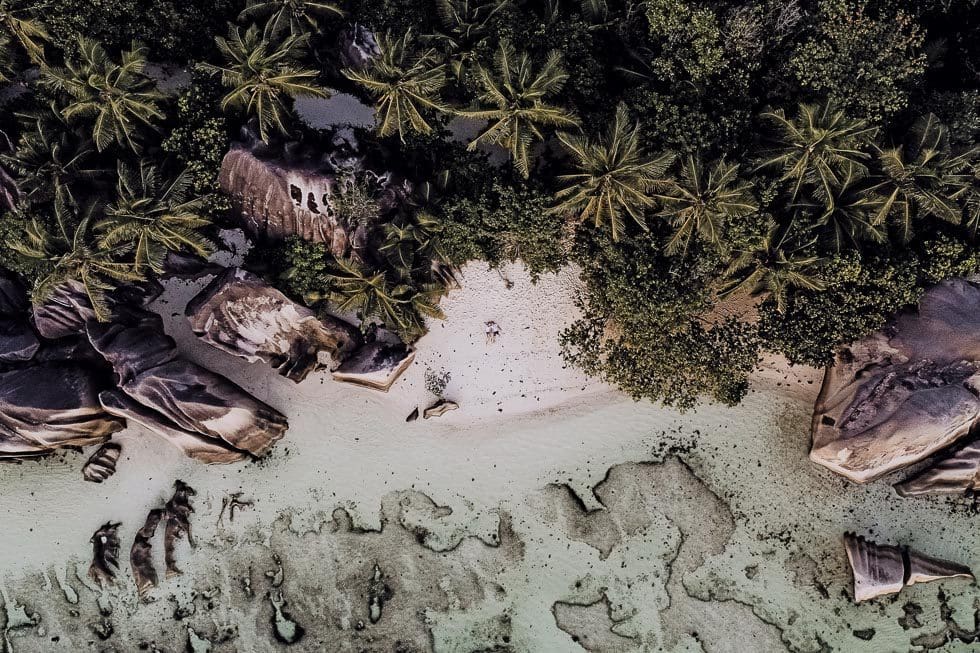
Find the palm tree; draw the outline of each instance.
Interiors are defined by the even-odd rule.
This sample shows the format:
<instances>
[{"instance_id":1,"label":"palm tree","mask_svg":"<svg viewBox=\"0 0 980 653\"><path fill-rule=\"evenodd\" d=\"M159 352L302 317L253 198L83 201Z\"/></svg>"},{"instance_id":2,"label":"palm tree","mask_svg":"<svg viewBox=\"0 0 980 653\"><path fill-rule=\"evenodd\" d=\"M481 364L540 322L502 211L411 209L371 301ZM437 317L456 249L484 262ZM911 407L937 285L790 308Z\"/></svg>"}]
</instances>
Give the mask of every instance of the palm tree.
<instances>
[{"instance_id":1,"label":"palm tree","mask_svg":"<svg viewBox=\"0 0 980 653\"><path fill-rule=\"evenodd\" d=\"M461 79L465 70L476 58L475 49L487 37L490 20L499 12L510 6L511 0L437 0L437 11L443 30L427 37L440 45L448 54L449 66L457 79Z\"/></svg>"},{"instance_id":2,"label":"palm tree","mask_svg":"<svg viewBox=\"0 0 980 653\"><path fill-rule=\"evenodd\" d=\"M418 288L406 283L390 284L384 271L368 271L360 264L350 259L338 259L336 263L337 271L328 276L331 285L329 297L339 311L356 311L362 319L377 317L405 339L412 340L425 333L425 327L422 315L444 320L444 315L438 305L438 299L446 290L438 284L427 284Z\"/></svg>"},{"instance_id":3,"label":"palm tree","mask_svg":"<svg viewBox=\"0 0 980 653\"><path fill-rule=\"evenodd\" d=\"M878 160L883 173L883 180L873 188L882 196L876 218L882 222L890 216L896 219L902 239L906 242L910 237L915 217L931 216L958 225L963 218L963 203L976 185L976 173L980 147L973 146L955 154L949 142L947 130L933 114L918 119L911 129L906 145L885 149L878 148Z\"/></svg>"},{"instance_id":4,"label":"palm tree","mask_svg":"<svg viewBox=\"0 0 980 653\"><path fill-rule=\"evenodd\" d=\"M192 181L186 171L170 181L165 181L154 166L142 161L136 169L119 164L116 201L105 208L104 217L95 224L99 246L108 250L131 243L133 269L138 273L145 273L147 269L158 274L163 273L163 261L169 251L189 250L204 257L213 252L213 244L199 233L199 229L209 224L208 220L200 215L201 198L189 199Z\"/></svg>"},{"instance_id":5,"label":"palm tree","mask_svg":"<svg viewBox=\"0 0 980 653\"><path fill-rule=\"evenodd\" d=\"M19 43L24 51L33 63L40 64L44 62L44 47L43 42L50 38L42 24L32 18L26 17L20 11L13 8L12 3L8 0L0 0L0 36L4 36ZM9 40L5 44L0 39L0 43L5 49L10 47Z\"/></svg>"},{"instance_id":6,"label":"palm tree","mask_svg":"<svg viewBox=\"0 0 980 653\"><path fill-rule=\"evenodd\" d=\"M112 317L106 295L121 283L130 283L142 280L143 276L134 270L131 264L119 261L119 257L128 253L132 246L127 244L108 249L91 245L89 227L94 208L90 208L73 229L67 229L71 216L56 208L56 220L62 233L69 234L68 238L50 232L44 224L36 218L29 222L24 234L8 241L7 245L25 257L48 263L48 272L37 277L33 285L32 300L36 305L44 302L58 286L68 282L78 282L86 293L98 320L105 321Z\"/></svg>"},{"instance_id":7,"label":"palm tree","mask_svg":"<svg viewBox=\"0 0 980 653\"><path fill-rule=\"evenodd\" d=\"M140 127L155 128L154 121L166 117L157 103L165 97L156 89L155 82L144 73L146 62L144 49L134 45L132 50L122 52L119 64L112 60L101 45L92 39L79 36L78 59L68 59L65 68L42 68L41 80L44 85L67 98L67 102L61 109L61 115L71 124L82 120L91 125L91 134L97 150L101 153L113 143L136 152L140 149L138 145Z\"/></svg>"},{"instance_id":8,"label":"palm tree","mask_svg":"<svg viewBox=\"0 0 980 653\"><path fill-rule=\"evenodd\" d=\"M418 211L410 218L397 218L383 226L385 238L379 248L379 252L384 255L391 267L404 279L411 279L419 271L420 265L424 264L424 272L431 271L433 262L449 264L449 259L442 248L438 237L442 231L442 224L432 215L423 211Z\"/></svg>"},{"instance_id":9,"label":"palm tree","mask_svg":"<svg viewBox=\"0 0 980 653\"><path fill-rule=\"evenodd\" d=\"M592 220L597 228L608 222L613 240L617 240L625 228L624 219L627 215L645 230L644 210L655 204L649 195L650 191L666 186L668 182L663 176L673 159L673 155L664 153L651 158L644 155L639 142L639 122L630 125L626 105L619 104L614 119L603 138L596 140L566 133L559 133L558 138L573 158L576 172L558 177L567 184L555 194L558 204L551 210L556 213L577 215L580 220Z\"/></svg>"},{"instance_id":10,"label":"palm tree","mask_svg":"<svg viewBox=\"0 0 980 653\"><path fill-rule=\"evenodd\" d=\"M738 179L738 166L727 163L721 159L706 167L693 156L688 156L682 167L680 178L670 185L664 193L656 195L662 205L662 210L657 214L668 220L674 228L674 233L667 246L667 251L672 254L685 253L695 235L707 243L719 249L724 249L723 232L725 225L729 220L749 215L758 209L758 204L751 192L751 184Z\"/></svg>"},{"instance_id":11,"label":"palm tree","mask_svg":"<svg viewBox=\"0 0 980 653\"><path fill-rule=\"evenodd\" d=\"M252 25L243 34L239 27L232 27L227 38L217 37L216 41L225 61L224 67L205 64L205 69L221 74L222 83L229 91L221 102L222 111L239 110L249 117L257 117L261 139L266 140L274 133L285 133L287 129L285 121L289 113L287 99L299 96L327 97L327 93L315 83L317 71L299 68L296 62L306 45L307 36L290 35L280 41L273 40L269 26L261 33L256 25Z\"/></svg>"},{"instance_id":12,"label":"palm tree","mask_svg":"<svg viewBox=\"0 0 980 653\"><path fill-rule=\"evenodd\" d=\"M824 285L812 270L821 261L818 257L799 253L803 248L788 250L784 249L786 232L770 219L766 232L752 247L738 253L725 272L726 281L719 287L719 297L724 298L740 290L748 290L752 296L768 294L774 299L779 313L784 313L789 292L794 289L817 291L824 290Z\"/></svg>"},{"instance_id":13,"label":"palm tree","mask_svg":"<svg viewBox=\"0 0 980 653\"><path fill-rule=\"evenodd\" d=\"M382 56L374 60L367 71L347 69L342 71L347 78L361 85L376 99L377 129L380 136L389 136L397 131L403 143L406 131L428 134L433 129L422 115L421 110L449 111L448 107L439 100L439 91L446 85L445 64L437 65L437 55L435 49L428 49L422 52L413 52L410 30L400 39L393 39L386 35L379 40Z\"/></svg>"},{"instance_id":14,"label":"palm tree","mask_svg":"<svg viewBox=\"0 0 980 653\"><path fill-rule=\"evenodd\" d=\"M289 35L298 36L319 32L319 22L322 17L328 16L343 17L346 13L334 4L323 2L315 2L307 0L248 0L247 7L238 15L239 22L268 17L268 26L272 35L280 35L288 31Z\"/></svg>"},{"instance_id":15,"label":"palm tree","mask_svg":"<svg viewBox=\"0 0 980 653\"><path fill-rule=\"evenodd\" d=\"M34 204L53 201L62 208L78 208L71 186L81 180L90 181L107 171L88 164L95 150L90 140L73 132L65 122L56 108L52 106L50 112L43 112L31 117L32 127L21 134L16 150L9 154L0 155L0 160L18 175L18 183L28 203Z\"/></svg>"},{"instance_id":16,"label":"palm tree","mask_svg":"<svg viewBox=\"0 0 980 653\"><path fill-rule=\"evenodd\" d=\"M813 205L800 204L797 208L812 211L815 216L814 224L828 238L833 249L839 253L847 247L858 248L863 240L878 243L887 242L887 231L884 220L877 216L880 201L862 181L862 176L856 171L846 171L842 177L840 186L832 189L832 194L824 196L822 188L817 194L818 202Z\"/></svg>"},{"instance_id":17,"label":"palm tree","mask_svg":"<svg viewBox=\"0 0 980 653\"><path fill-rule=\"evenodd\" d=\"M0 84L4 84L8 83L16 76L15 65L12 49L12 42L7 34L0 32Z\"/></svg>"},{"instance_id":18,"label":"palm tree","mask_svg":"<svg viewBox=\"0 0 980 653\"><path fill-rule=\"evenodd\" d=\"M852 170L864 175L867 171L865 161L871 157L863 148L868 145L876 130L861 120L849 118L828 101L821 107L801 103L796 119L788 119L782 109L762 114L763 118L770 120L774 125L773 146L759 167L772 167L782 170L781 180L793 183L790 201L796 201L802 186L806 184L822 189L826 197L832 195L832 187L840 187L842 177Z\"/></svg>"},{"instance_id":19,"label":"palm tree","mask_svg":"<svg viewBox=\"0 0 980 653\"><path fill-rule=\"evenodd\" d=\"M497 144L507 149L516 168L525 178L529 176L530 164L530 146L536 140L545 139L540 127L578 127L578 120L562 108L545 103L545 99L558 92L568 77L560 66L560 54L556 51L549 54L543 67L535 73L528 53L517 55L510 43L502 42L496 55L494 70L490 71L482 66L477 68L478 78L483 90L478 99L495 108L460 112L467 117L489 120L488 126L467 146L472 151L482 144Z\"/></svg>"}]
</instances>

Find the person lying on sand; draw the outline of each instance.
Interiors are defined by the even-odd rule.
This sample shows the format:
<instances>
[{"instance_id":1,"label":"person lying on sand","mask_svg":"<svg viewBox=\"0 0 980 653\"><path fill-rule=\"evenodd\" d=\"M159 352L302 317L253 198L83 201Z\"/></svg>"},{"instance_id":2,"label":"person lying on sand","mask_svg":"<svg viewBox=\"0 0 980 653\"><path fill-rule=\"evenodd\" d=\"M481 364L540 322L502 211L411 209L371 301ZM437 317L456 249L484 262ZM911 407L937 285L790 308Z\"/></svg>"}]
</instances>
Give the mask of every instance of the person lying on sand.
<instances>
[{"instance_id":1,"label":"person lying on sand","mask_svg":"<svg viewBox=\"0 0 980 653\"><path fill-rule=\"evenodd\" d=\"M489 321L485 323L485 328L486 340L487 344L493 344L500 333L499 326L493 321Z\"/></svg>"}]
</instances>

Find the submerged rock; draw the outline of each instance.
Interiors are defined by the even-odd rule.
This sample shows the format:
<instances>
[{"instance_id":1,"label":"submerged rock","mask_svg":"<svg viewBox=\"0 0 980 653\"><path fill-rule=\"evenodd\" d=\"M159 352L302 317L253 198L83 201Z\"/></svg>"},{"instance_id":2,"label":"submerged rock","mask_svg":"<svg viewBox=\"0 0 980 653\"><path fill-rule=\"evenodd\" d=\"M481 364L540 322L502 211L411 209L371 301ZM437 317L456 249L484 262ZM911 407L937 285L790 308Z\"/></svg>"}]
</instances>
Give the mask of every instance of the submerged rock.
<instances>
[{"instance_id":1,"label":"submerged rock","mask_svg":"<svg viewBox=\"0 0 980 653\"><path fill-rule=\"evenodd\" d=\"M167 519L165 527L164 543L166 574L168 578L182 573L176 564L175 551L176 543L185 536L190 544L194 545L190 522L190 516L194 511L190 503L191 497L196 496L196 491L188 485L180 480L176 480L174 493L171 499L166 503L165 508Z\"/></svg>"},{"instance_id":2,"label":"submerged rock","mask_svg":"<svg viewBox=\"0 0 980 653\"><path fill-rule=\"evenodd\" d=\"M459 407L457 403L449 400L442 399L434 404L426 408L423 413L423 418L428 419L434 417L439 417L448 412L458 409Z\"/></svg>"},{"instance_id":3,"label":"submerged rock","mask_svg":"<svg viewBox=\"0 0 980 653\"><path fill-rule=\"evenodd\" d=\"M98 483L102 482L114 474L116 470L116 463L121 453L121 447L118 443L108 442L100 447L96 452L92 454L83 467L83 476L86 481Z\"/></svg>"},{"instance_id":4,"label":"submerged rock","mask_svg":"<svg viewBox=\"0 0 980 653\"><path fill-rule=\"evenodd\" d=\"M147 592L158 584L158 576L153 562L152 547L152 539L160 522L165 516L165 510L157 508L150 511L143 526L137 532L130 553L130 564L139 596L143 599Z\"/></svg>"},{"instance_id":5,"label":"submerged rock","mask_svg":"<svg viewBox=\"0 0 980 653\"><path fill-rule=\"evenodd\" d=\"M339 367L332 373L333 379L379 390L386 392L414 360L415 351L402 344L392 344L375 341L364 345L357 350Z\"/></svg>"},{"instance_id":6,"label":"submerged rock","mask_svg":"<svg viewBox=\"0 0 980 653\"><path fill-rule=\"evenodd\" d=\"M89 577L95 582L104 587L114 583L119 565L118 559L120 547L120 543L117 532L121 523L109 521L99 528L90 540L93 545L93 560L88 571Z\"/></svg>"},{"instance_id":7,"label":"submerged rock","mask_svg":"<svg viewBox=\"0 0 980 653\"><path fill-rule=\"evenodd\" d=\"M955 279L934 286L923 295L917 311L902 314L884 329L841 350L833 366L827 370L814 410L810 459L856 482L863 483L922 460L967 435L980 415L980 288L964 279Z\"/></svg>"},{"instance_id":8,"label":"submerged rock","mask_svg":"<svg viewBox=\"0 0 980 653\"><path fill-rule=\"evenodd\" d=\"M237 268L228 268L187 304L185 312L196 335L213 346L252 362L261 360L273 366L282 375L296 382L302 381L312 371L333 361L342 362L361 342L360 334L354 326L335 318L319 319L311 310L294 302L254 274Z\"/></svg>"},{"instance_id":9,"label":"submerged rock","mask_svg":"<svg viewBox=\"0 0 980 653\"><path fill-rule=\"evenodd\" d=\"M288 425L285 417L274 409L246 392L227 378L180 357L173 339L163 333L154 319L148 317L138 325L88 323L87 330L92 345L109 362L116 374L118 387L128 396L161 416L168 422L181 430L220 440L231 447L258 457L265 455L284 434Z\"/></svg>"},{"instance_id":10,"label":"submerged rock","mask_svg":"<svg viewBox=\"0 0 980 653\"><path fill-rule=\"evenodd\" d=\"M845 548L854 579L854 601L858 602L897 593L904 587L918 583L951 578L962 578L974 580L974 576L967 567L917 553L904 547L877 544L853 533L845 533L844 538Z\"/></svg>"}]
</instances>

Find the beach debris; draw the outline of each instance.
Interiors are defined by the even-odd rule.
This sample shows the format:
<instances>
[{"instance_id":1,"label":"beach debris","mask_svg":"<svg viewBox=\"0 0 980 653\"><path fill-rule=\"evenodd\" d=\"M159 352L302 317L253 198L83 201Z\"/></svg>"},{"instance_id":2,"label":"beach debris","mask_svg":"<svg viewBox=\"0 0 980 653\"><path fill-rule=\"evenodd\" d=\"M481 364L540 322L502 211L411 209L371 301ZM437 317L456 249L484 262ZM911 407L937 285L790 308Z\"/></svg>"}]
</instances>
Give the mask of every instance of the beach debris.
<instances>
[{"instance_id":1,"label":"beach debris","mask_svg":"<svg viewBox=\"0 0 980 653\"><path fill-rule=\"evenodd\" d=\"M263 361L271 365L282 375L295 382L301 382L311 371L344 361L361 343L360 332L353 325L331 316L320 318L311 310L294 302L256 275L239 268L227 268L188 303L185 313L195 334L210 345L251 362Z\"/></svg>"},{"instance_id":2,"label":"beach debris","mask_svg":"<svg viewBox=\"0 0 980 653\"><path fill-rule=\"evenodd\" d=\"M419 416L419 408L416 406L408 416L407 416L405 421L408 423L413 422L417 420Z\"/></svg>"},{"instance_id":3,"label":"beach debris","mask_svg":"<svg viewBox=\"0 0 980 653\"><path fill-rule=\"evenodd\" d=\"M923 555L905 547L879 544L852 533L844 533L845 550L853 573L855 602L861 602L885 595L896 594L904 587L919 583L954 578L976 580L968 567Z\"/></svg>"},{"instance_id":4,"label":"beach debris","mask_svg":"<svg viewBox=\"0 0 980 653\"><path fill-rule=\"evenodd\" d=\"M152 549L152 539L161 520L165 517L166 510L158 508L150 510L143 526L137 532L130 553L130 563L139 596L144 599L148 591L158 585L158 576L153 562Z\"/></svg>"},{"instance_id":5,"label":"beach debris","mask_svg":"<svg viewBox=\"0 0 980 653\"><path fill-rule=\"evenodd\" d=\"M88 576L102 587L106 587L114 582L119 569L119 558L120 544L117 531L121 523L109 521L102 525L95 533L90 540L93 546L93 559L88 571Z\"/></svg>"},{"instance_id":6,"label":"beach debris","mask_svg":"<svg viewBox=\"0 0 980 653\"><path fill-rule=\"evenodd\" d=\"M163 332L158 315L149 314L134 324L89 322L86 327L90 342L112 367L115 372L119 389L136 402L150 409L181 430L222 441L231 447L258 457L263 457L284 434L288 426L286 418L276 410L251 395L227 378L183 358L177 351L175 341Z\"/></svg>"},{"instance_id":7,"label":"beach debris","mask_svg":"<svg viewBox=\"0 0 980 653\"><path fill-rule=\"evenodd\" d=\"M387 392L394 383L413 361L416 352L402 343L385 343L377 340L363 345L352 354L348 359L332 372L332 376L335 380L354 384Z\"/></svg>"},{"instance_id":8,"label":"beach debris","mask_svg":"<svg viewBox=\"0 0 980 653\"><path fill-rule=\"evenodd\" d=\"M185 536L191 546L195 546L190 523L190 516L194 511L190 503L191 498L197 493L188 485L180 480L176 480L174 493L171 499L166 503L165 508L167 518L165 526L164 544L166 572L168 578L182 573L176 564L175 553L176 543Z\"/></svg>"},{"instance_id":9,"label":"beach debris","mask_svg":"<svg viewBox=\"0 0 980 653\"><path fill-rule=\"evenodd\" d=\"M84 480L91 482L98 483L102 482L114 474L116 470L116 463L121 453L122 448L119 444L112 442L108 442L103 445L91 455L83 467L83 474Z\"/></svg>"},{"instance_id":10,"label":"beach debris","mask_svg":"<svg viewBox=\"0 0 980 653\"><path fill-rule=\"evenodd\" d=\"M917 311L900 314L885 328L840 350L833 366L828 369L813 414L810 460L861 484L922 460L968 435L980 415L980 287L963 279L952 279L933 286L920 299Z\"/></svg>"},{"instance_id":11,"label":"beach debris","mask_svg":"<svg viewBox=\"0 0 980 653\"><path fill-rule=\"evenodd\" d=\"M894 486L899 495L905 497L925 495L963 495L972 494L980 483L980 439L973 439L910 478Z\"/></svg>"},{"instance_id":12,"label":"beach debris","mask_svg":"<svg viewBox=\"0 0 980 653\"><path fill-rule=\"evenodd\" d=\"M423 413L423 418L428 419L441 416L448 412L458 409L459 405L455 402L445 399L441 399L434 404L426 408Z\"/></svg>"},{"instance_id":13,"label":"beach debris","mask_svg":"<svg viewBox=\"0 0 980 653\"><path fill-rule=\"evenodd\" d=\"M236 509L241 509L254 506L254 501L242 499L243 492L239 491L223 497L221 511L219 512L218 523L220 526L223 522L223 517L227 509L229 517L229 522L233 522Z\"/></svg>"},{"instance_id":14,"label":"beach debris","mask_svg":"<svg viewBox=\"0 0 980 653\"><path fill-rule=\"evenodd\" d=\"M392 590L385 580L385 576L377 562L374 566L373 572L368 582L368 612L369 620L372 624L376 624L381 619L385 603L392 598L393 594Z\"/></svg>"}]
</instances>

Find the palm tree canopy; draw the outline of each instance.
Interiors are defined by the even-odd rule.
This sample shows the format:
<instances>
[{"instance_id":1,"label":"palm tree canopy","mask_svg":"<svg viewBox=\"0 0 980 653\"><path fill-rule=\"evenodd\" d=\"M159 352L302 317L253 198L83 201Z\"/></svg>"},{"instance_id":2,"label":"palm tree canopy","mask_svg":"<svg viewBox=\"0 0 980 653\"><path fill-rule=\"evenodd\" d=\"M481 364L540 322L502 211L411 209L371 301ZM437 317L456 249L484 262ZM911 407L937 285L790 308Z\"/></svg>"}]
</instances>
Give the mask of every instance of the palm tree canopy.
<instances>
[{"instance_id":1,"label":"palm tree canopy","mask_svg":"<svg viewBox=\"0 0 980 653\"><path fill-rule=\"evenodd\" d=\"M286 99L301 96L327 97L327 93L316 83L317 71L299 68L296 62L306 45L307 37L291 35L279 40L274 38L268 26L262 32L254 24L244 32L237 26L232 27L227 38L217 37L216 42L225 60L224 66L205 65L205 69L221 74L222 84L229 90L222 100L221 105L223 111L237 110L249 117L257 117L261 139L266 140L274 133L287 132L286 119L290 111Z\"/></svg>"},{"instance_id":2,"label":"palm tree canopy","mask_svg":"<svg viewBox=\"0 0 980 653\"><path fill-rule=\"evenodd\" d=\"M41 23L34 19L13 8L12 3L7 0L0 0L0 47L9 48L11 39L18 42L31 61L36 64L42 64L44 60L44 42L51 39Z\"/></svg>"},{"instance_id":3,"label":"palm tree canopy","mask_svg":"<svg viewBox=\"0 0 980 653\"><path fill-rule=\"evenodd\" d=\"M801 104L797 116L793 119L787 118L782 109L761 114L774 125L773 146L759 167L772 167L783 171L781 179L792 183L791 200L796 200L803 185L809 185L822 190L827 197L835 186L840 188L842 177L852 171L862 175L867 173L866 160L871 157L865 150L876 130L864 121L850 118L828 102L821 106Z\"/></svg>"},{"instance_id":4,"label":"palm tree canopy","mask_svg":"<svg viewBox=\"0 0 980 653\"><path fill-rule=\"evenodd\" d=\"M7 245L25 257L46 262L49 271L36 277L32 292L32 300L36 305L44 302L59 285L72 282L80 284L88 297L98 320L105 321L111 317L106 295L120 284L140 281L144 277L129 263L118 260L131 250L131 244L126 243L112 248L97 247L91 242L90 224L96 207L92 206L81 216L56 208L56 221L60 226L59 231L68 236L53 234L40 219L33 219L23 234L8 241ZM68 227L73 222L75 227Z\"/></svg>"},{"instance_id":5,"label":"palm tree canopy","mask_svg":"<svg viewBox=\"0 0 980 653\"><path fill-rule=\"evenodd\" d=\"M480 66L477 71L482 91L479 100L493 108L460 112L464 116L489 121L487 126L468 146L472 151L482 144L499 145L507 149L516 168L525 178L529 176L531 143L545 139L539 127L554 127L567 128L579 126L578 119L560 107L546 103L546 99L559 91L568 77L561 65L561 54L556 51L550 53L542 67L536 71L529 54L525 53L518 54L508 42L502 42L496 54L492 71Z\"/></svg>"},{"instance_id":6,"label":"palm tree canopy","mask_svg":"<svg viewBox=\"0 0 980 653\"><path fill-rule=\"evenodd\" d=\"M815 217L814 224L821 234L829 243L832 249L838 253L849 247L858 248L863 240L881 244L887 241L888 234L885 221L878 216L880 200L863 182L863 175L855 170L846 170L841 177L840 185L832 188L829 195L825 195L822 188L815 194L818 201L810 205L803 203L796 208L812 211Z\"/></svg>"},{"instance_id":7,"label":"palm tree canopy","mask_svg":"<svg viewBox=\"0 0 980 653\"><path fill-rule=\"evenodd\" d=\"M454 75L459 79L470 63L475 60L474 49L487 36L492 18L511 5L511 0L437 0L437 11L442 29L427 37L436 43L448 53L449 64Z\"/></svg>"},{"instance_id":8,"label":"palm tree canopy","mask_svg":"<svg viewBox=\"0 0 980 653\"><path fill-rule=\"evenodd\" d=\"M729 220L754 213L758 208L758 203L751 191L751 184L738 178L738 166L720 159L706 167L693 156L688 156L682 167L680 178L670 185L665 192L655 196L663 205L659 215L669 220L674 228L674 233L667 246L668 253L674 254L687 251L692 239L697 236L707 243L718 248L723 248L723 233L725 225Z\"/></svg>"},{"instance_id":9,"label":"palm tree canopy","mask_svg":"<svg viewBox=\"0 0 980 653\"><path fill-rule=\"evenodd\" d=\"M958 225L963 218L963 206L977 184L976 173L980 148L975 145L956 153L950 145L947 130L932 113L915 121L905 145L886 149L878 148L878 159L884 178L873 189L881 195L877 219L883 222L888 216L896 219L903 241L910 239L915 217L931 216Z\"/></svg>"},{"instance_id":10,"label":"palm tree canopy","mask_svg":"<svg viewBox=\"0 0 980 653\"><path fill-rule=\"evenodd\" d=\"M23 130L14 152L0 155L0 160L18 176L18 184L29 204L43 203L51 200L65 208L66 204L76 205L71 185L81 180L91 180L105 171L90 161L95 151L92 142L87 136L78 134L69 127L55 107L48 111L43 111L35 115L25 116L31 126Z\"/></svg>"},{"instance_id":11,"label":"palm tree canopy","mask_svg":"<svg viewBox=\"0 0 980 653\"><path fill-rule=\"evenodd\" d=\"M189 197L192 181L189 175L182 173L171 180L164 180L154 166L142 162L134 169L120 162L116 200L104 209L104 217L95 224L99 246L108 250L131 243L133 269L142 274L148 269L158 274L163 272L163 263L168 251L188 250L205 257L213 251L213 244L197 231L210 223L200 215L201 199Z\"/></svg>"},{"instance_id":12,"label":"palm tree canopy","mask_svg":"<svg viewBox=\"0 0 980 653\"><path fill-rule=\"evenodd\" d=\"M78 59L68 59L65 68L43 68L41 78L43 84L66 99L60 113L71 124L82 121L90 125L92 138L98 151L103 151L113 144L138 152L139 128L155 128L154 122L165 117L158 103L165 96L157 90L154 81L144 73L146 62L144 49L133 44L132 49L121 53L121 62L114 62L99 43L86 37L79 37Z\"/></svg>"},{"instance_id":13,"label":"palm tree canopy","mask_svg":"<svg viewBox=\"0 0 980 653\"><path fill-rule=\"evenodd\" d=\"M368 70L362 71L347 69L342 71L347 78L361 85L376 99L377 127L379 135L388 136L397 132L402 142L407 131L428 134L433 130L422 114L421 110L449 111L448 107L439 99L439 91L446 85L445 64L437 64L437 52L432 48L419 52L413 50L410 30L400 39L393 39L387 34L378 41L383 54L372 62Z\"/></svg>"},{"instance_id":14,"label":"palm tree canopy","mask_svg":"<svg viewBox=\"0 0 980 653\"><path fill-rule=\"evenodd\" d=\"M748 249L738 252L725 272L726 282L719 288L719 297L726 297L740 290L747 290L754 296L766 293L774 299L778 312L784 313L789 292L794 289L820 291L824 289L824 284L814 273L814 269L820 261L819 257L802 253L803 247L790 250L785 247L785 232L771 218L764 234Z\"/></svg>"},{"instance_id":15,"label":"palm tree canopy","mask_svg":"<svg viewBox=\"0 0 980 653\"><path fill-rule=\"evenodd\" d=\"M618 240L625 227L626 215L645 229L644 211L655 203L649 194L652 190L666 186L667 182L663 175L673 160L673 155L664 153L651 157L645 156L639 142L639 123L630 124L626 106L619 104L614 119L604 137L597 140L562 132L557 137L572 157L577 172L558 177L566 185L556 193L557 204L552 211L557 213L577 215L581 221L592 220L597 228L608 223L613 240Z\"/></svg>"},{"instance_id":16,"label":"palm tree canopy","mask_svg":"<svg viewBox=\"0 0 980 653\"><path fill-rule=\"evenodd\" d=\"M331 3L306 0L248 0L247 6L240 14L238 18L242 22L259 18L267 18L271 34L280 35L286 32L294 36L300 36L313 32L318 32L320 18L330 16L343 17L346 13L336 5Z\"/></svg>"}]
</instances>

